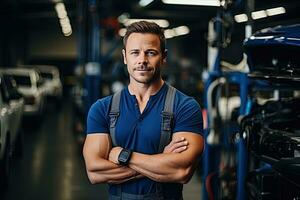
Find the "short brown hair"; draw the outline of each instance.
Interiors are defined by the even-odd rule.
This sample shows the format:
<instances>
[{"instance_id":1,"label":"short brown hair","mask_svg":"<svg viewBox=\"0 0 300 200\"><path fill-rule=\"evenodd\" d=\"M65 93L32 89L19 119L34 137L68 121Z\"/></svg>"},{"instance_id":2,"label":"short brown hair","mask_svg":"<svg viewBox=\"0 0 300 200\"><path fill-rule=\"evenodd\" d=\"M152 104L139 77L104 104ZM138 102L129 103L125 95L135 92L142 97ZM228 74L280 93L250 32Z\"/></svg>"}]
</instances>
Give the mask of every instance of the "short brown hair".
<instances>
[{"instance_id":1,"label":"short brown hair","mask_svg":"<svg viewBox=\"0 0 300 200\"><path fill-rule=\"evenodd\" d=\"M161 52L164 54L166 46L166 40L164 35L164 31L160 26L153 22L143 21L138 21L140 22L135 22L131 24L127 27L127 31L123 39L124 50L125 49L127 42L129 36L133 33L151 33L156 35L159 37L160 43Z\"/></svg>"}]
</instances>

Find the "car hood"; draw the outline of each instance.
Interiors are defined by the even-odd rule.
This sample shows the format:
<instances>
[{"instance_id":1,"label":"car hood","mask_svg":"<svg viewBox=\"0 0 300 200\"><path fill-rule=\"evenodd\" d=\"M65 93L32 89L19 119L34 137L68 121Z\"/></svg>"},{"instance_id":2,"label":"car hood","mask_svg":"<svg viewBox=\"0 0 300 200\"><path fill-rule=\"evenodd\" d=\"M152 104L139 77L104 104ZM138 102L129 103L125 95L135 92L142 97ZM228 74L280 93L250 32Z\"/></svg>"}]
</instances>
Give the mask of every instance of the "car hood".
<instances>
[{"instance_id":1,"label":"car hood","mask_svg":"<svg viewBox=\"0 0 300 200\"><path fill-rule=\"evenodd\" d=\"M267 28L259 31L255 33L255 34L244 41L244 45L247 49L248 46L259 45L284 45L299 46L300 48L300 24L294 24L296 25L282 26L277 26L273 28Z\"/></svg>"}]
</instances>

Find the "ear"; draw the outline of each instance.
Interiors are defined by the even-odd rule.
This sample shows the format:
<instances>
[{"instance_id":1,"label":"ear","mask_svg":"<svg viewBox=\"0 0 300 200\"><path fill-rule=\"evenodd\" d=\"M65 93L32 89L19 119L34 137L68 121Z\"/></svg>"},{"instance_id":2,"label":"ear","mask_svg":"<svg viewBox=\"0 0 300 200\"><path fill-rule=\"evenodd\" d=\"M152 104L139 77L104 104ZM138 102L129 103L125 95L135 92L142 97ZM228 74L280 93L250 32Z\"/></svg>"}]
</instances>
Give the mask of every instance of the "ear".
<instances>
[{"instance_id":1,"label":"ear","mask_svg":"<svg viewBox=\"0 0 300 200\"><path fill-rule=\"evenodd\" d=\"M123 61L125 65L127 64L126 57L126 53L125 49L122 49Z\"/></svg>"},{"instance_id":2,"label":"ear","mask_svg":"<svg viewBox=\"0 0 300 200\"><path fill-rule=\"evenodd\" d=\"M163 60L164 65L167 61L167 50L166 48L162 55L163 59Z\"/></svg>"}]
</instances>

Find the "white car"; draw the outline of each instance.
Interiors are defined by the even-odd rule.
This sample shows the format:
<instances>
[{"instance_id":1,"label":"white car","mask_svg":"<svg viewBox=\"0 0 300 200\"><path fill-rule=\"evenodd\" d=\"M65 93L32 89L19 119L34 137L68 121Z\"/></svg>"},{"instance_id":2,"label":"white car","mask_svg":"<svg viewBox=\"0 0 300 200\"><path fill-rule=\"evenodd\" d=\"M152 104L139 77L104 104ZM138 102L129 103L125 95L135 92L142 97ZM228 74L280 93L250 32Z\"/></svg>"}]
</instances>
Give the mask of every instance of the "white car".
<instances>
[{"instance_id":1,"label":"white car","mask_svg":"<svg viewBox=\"0 0 300 200\"><path fill-rule=\"evenodd\" d=\"M9 68L2 70L2 74L11 75L16 82L18 87L18 91L24 96L25 103L24 110L24 115L29 116L41 116L42 113L44 109L45 100L46 88L45 88L43 80L35 69L21 68Z\"/></svg>"},{"instance_id":2,"label":"white car","mask_svg":"<svg viewBox=\"0 0 300 200\"><path fill-rule=\"evenodd\" d=\"M21 67L32 68L37 69L39 72L44 81L44 84L46 96L55 100L60 100L62 97L63 89L62 84L60 78L60 74L58 69L56 66L48 65L25 65Z\"/></svg>"},{"instance_id":3,"label":"white car","mask_svg":"<svg viewBox=\"0 0 300 200\"><path fill-rule=\"evenodd\" d=\"M0 73L0 136L0 188L7 184L9 179L10 171L11 158L13 154L19 156L22 154L23 142L23 134L21 125L23 113L23 109L24 103L23 98L21 94L17 92L17 89L10 77L3 77Z\"/></svg>"}]
</instances>

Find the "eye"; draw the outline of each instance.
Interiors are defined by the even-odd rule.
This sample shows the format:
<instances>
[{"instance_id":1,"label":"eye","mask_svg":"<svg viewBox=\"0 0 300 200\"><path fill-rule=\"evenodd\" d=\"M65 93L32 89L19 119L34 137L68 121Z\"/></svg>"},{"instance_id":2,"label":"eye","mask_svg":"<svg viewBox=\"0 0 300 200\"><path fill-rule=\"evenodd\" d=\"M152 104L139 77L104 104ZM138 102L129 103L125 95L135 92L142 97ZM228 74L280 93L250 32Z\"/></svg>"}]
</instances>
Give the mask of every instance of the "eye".
<instances>
[{"instance_id":1,"label":"eye","mask_svg":"<svg viewBox=\"0 0 300 200\"><path fill-rule=\"evenodd\" d=\"M130 54L135 56L139 55L139 51L131 51Z\"/></svg>"},{"instance_id":2,"label":"eye","mask_svg":"<svg viewBox=\"0 0 300 200\"><path fill-rule=\"evenodd\" d=\"M154 56L158 54L154 51L148 51L145 53L149 56Z\"/></svg>"}]
</instances>

